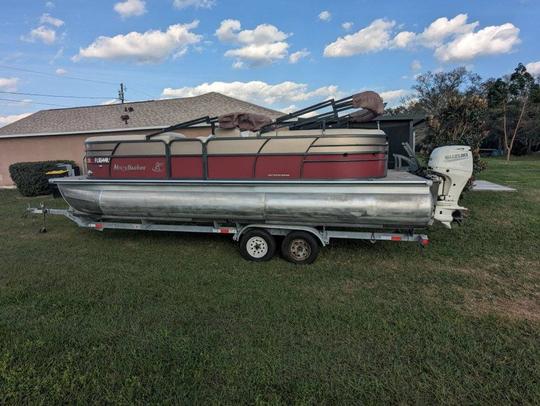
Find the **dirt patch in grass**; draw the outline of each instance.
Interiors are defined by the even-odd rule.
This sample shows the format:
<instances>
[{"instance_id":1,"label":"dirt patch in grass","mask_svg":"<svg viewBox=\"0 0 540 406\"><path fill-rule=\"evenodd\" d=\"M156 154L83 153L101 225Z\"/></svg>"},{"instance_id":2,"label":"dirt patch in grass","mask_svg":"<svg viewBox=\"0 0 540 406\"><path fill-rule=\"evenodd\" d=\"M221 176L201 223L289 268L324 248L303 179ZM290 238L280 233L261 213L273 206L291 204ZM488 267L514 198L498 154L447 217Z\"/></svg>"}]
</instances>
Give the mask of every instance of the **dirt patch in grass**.
<instances>
[{"instance_id":1,"label":"dirt patch in grass","mask_svg":"<svg viewBox=\"0 0 540 406\"><path fill-rule=\"evenodd\" d=\"M464 291L464 305L467 312L477 315L493 314L516 320L527 320L536 322L540 322L540 298L537 294L535 298L526 298L522 297L510 298L481 297L478 292Z\"/></svg>"},{"instance_id":2,"label":"dirt patch in grass","mask_svg":"<svg viewBox=\"0 0 540 406\"><path fill-rule=\"evenodd\" d=\"M462 286L456 289L463 297L462 307L466 312L477 315L494 314L512 319L521 320L540 321L540 283L538 263L525 260L519 262L519 273L512 272L506 275L500 273L501 269L498 265L490 264L484 269L462 269L456 270L472 277L474 285L470 288Z\"/></svg>"}]
</instances>

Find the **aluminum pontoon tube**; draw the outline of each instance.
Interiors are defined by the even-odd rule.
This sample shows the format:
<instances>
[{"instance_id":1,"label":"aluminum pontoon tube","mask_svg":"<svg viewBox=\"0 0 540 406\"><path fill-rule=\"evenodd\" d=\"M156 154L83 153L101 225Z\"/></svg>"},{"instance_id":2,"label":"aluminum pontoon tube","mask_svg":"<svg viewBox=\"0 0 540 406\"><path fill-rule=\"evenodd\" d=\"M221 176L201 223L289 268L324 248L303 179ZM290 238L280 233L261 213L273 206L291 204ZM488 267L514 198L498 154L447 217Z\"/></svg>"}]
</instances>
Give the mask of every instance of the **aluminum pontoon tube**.
<instances>
[{"instance_id":1,"label":"aluminum pontoon tube","mask_svg":"<svg viewBox=\"0 0 540 406\"><path fill-rule=\"evenodd\" d=\"M430 188L431 181L408 173L389 171L389 176L381 180L358 181L307 182L281 181L272 182L220 181L161 181L91 180L84 177L55 179L64 198L76 211L105 217L178 220L205 221L212 220L274 222L293 222L297 224L328 225L382 225L396 225L422 227L431 224L435 202Z\"/></svg>"}]
</instances>

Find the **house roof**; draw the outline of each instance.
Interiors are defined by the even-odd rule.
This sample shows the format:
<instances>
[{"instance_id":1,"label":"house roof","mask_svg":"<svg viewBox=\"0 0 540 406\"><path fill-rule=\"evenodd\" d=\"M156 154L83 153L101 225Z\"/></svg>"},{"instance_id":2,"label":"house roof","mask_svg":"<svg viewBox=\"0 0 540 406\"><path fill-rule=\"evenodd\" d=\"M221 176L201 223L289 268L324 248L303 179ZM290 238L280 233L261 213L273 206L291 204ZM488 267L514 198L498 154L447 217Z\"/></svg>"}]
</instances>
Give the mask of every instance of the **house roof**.
<instances>
[{"instance_id":1,"label":"house roof","mask_svg":"<svg viewBox=\"0 0 540 406\"><path fill-rule=\"evenodd\" d=\"M387 122L402 122L406 121L408 122L412 122L413 127L423 123L426 119L426 116L417 114L413 115L401 114L395 115L383 115L375 118L374 121Z\"/></svg>"},{"instance_id":2,"label":"house roof","mask_svg":"<svg viewBox=\"0 0 540 406\"><path fill-rule=\"evenodd\" d=\"M22 119L0 128L0 138L85 133L94 133L116 131L151 129L160 129L178 123L209 115L214 116L236 112L244 112L262 114L273 118L280 117L283 113L234 98L216 92L213 92L193 97L145 101L120 104L104 105L70 108L42 110L32 114ZM125 115L130 116L126 124L121 117Z\"/></svg>"}]
</instances>

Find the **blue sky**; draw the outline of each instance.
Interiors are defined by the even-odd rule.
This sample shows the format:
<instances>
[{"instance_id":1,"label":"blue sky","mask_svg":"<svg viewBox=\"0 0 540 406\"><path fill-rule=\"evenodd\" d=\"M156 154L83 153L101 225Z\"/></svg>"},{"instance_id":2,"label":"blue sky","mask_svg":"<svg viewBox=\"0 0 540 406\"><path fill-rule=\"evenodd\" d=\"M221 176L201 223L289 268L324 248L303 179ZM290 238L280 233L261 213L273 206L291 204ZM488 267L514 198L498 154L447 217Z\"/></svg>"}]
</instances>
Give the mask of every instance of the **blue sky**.
<instances>
[{"instance_id":1,"label":"blue sky","mask_svg":"<svg viewBox=\"0 0 540 406\"><path fill-rule=\"evenodd\" d=\"M0 126L39 109L107 103L115 99L120 81L127 85L127 100L190 96L210 91L218 91L286 111L329 97L346 95L364 89L377 90L392 105L409 93L415 75L430 70L445 70L464 65L485 77L507 74L521 61L532 71L540 75L540 0L398 1L336 0L332 1L163 0L50 0L2 0L0 4L0 93L0 103ZM76 99L17 94L13 93L78 96L83 98Z\"/></svg>"}]
</instances>

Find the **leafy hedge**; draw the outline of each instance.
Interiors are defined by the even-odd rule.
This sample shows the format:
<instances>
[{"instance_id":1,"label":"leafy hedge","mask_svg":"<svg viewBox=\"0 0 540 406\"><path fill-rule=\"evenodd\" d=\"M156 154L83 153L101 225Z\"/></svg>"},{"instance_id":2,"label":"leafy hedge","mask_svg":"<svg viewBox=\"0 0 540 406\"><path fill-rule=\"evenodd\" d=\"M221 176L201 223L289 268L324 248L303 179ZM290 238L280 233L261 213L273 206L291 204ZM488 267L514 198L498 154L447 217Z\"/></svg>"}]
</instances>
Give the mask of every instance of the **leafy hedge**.
<instances>
[{"instance_id":1,"label":"leafy hedge","mask_svg":"<svg viewBox=\"0 0 540 406\"><path fill-rule=\"evenodd\" d=\"M21 162L10 165L9 170L11 177L21 194L29 197L34 196L51 194L53 190L47 179L54 177L55 176L47 176L46 172L54 170L58 170L57 164L62 163L71 164L77 172L78 168L74 161L66 160L60 160L56 161Z\"/></svg>"}]
</instances>

